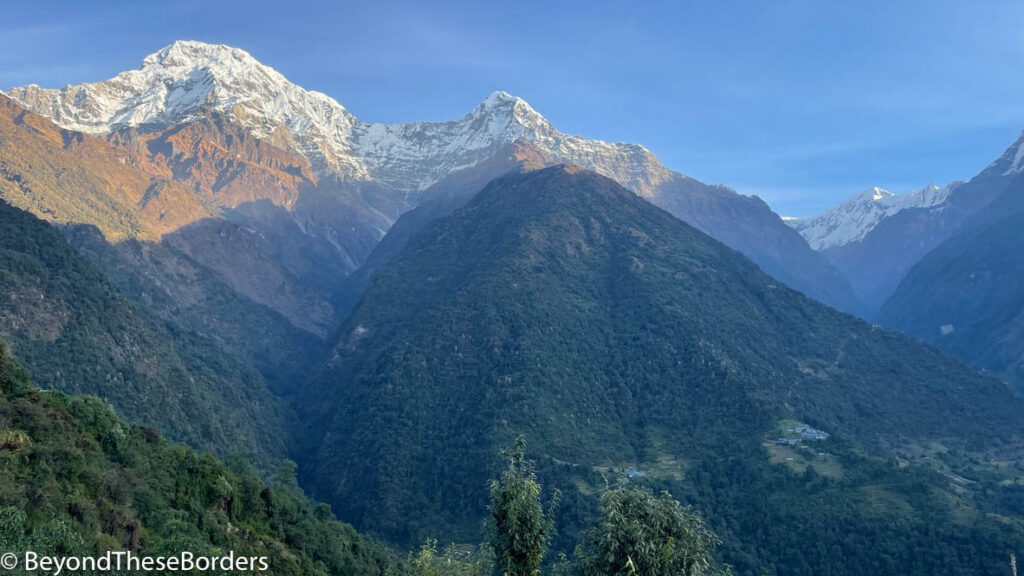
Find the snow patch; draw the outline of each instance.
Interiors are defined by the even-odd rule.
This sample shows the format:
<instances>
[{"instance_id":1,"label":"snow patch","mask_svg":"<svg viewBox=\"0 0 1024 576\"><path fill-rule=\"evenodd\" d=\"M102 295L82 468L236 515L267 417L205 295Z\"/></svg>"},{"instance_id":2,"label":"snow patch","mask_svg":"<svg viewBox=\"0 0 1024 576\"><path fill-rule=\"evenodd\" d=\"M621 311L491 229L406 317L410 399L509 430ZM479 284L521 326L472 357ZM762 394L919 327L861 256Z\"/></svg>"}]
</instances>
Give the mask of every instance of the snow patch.
<instances>
[{"instance_id":1,"label":"snow patch","mask_svg":"<svg viewBox=\"0 0 1024 576\"><path fill-rule=\"evenodd\" d=\"M408 192L421 191L461 167L471 166L494 155L500 148L523 137L559 161L577 164L611 177L641 195L649 195L662 182L673 176L649 151L638 145L589 140L561 133L524 100L502 91L495 91L467 115L457 121L384 124L361 121L328 95L302 89L240 48L180 40L146 57L139 69L123 72L106 81L48 90L32 85L10 89L8 95L30 110L47 117L64 128L98 135L127 127L172 125L190 121L213 111L232 116L258 138L266 138L282 126L290 132L298 152L308 158L317 171L335 173L348 180L372 180Z\"/></svg>"}]
</instances>

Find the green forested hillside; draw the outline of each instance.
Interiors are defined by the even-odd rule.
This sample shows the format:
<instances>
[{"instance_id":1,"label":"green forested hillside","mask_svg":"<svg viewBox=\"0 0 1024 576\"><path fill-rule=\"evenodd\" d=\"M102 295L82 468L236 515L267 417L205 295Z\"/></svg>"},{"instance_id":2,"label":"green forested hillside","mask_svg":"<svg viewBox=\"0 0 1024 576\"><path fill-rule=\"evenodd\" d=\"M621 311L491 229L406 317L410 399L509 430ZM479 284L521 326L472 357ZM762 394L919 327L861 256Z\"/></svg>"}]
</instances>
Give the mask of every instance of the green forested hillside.
<instances>
[{"instance_id":1,"label":"green forested hillside","mask_svg":"<svg viewBox=\"0 0 1024 576\"><path fill-rule=\"evenodd\" d=\"M69 243L98 268L117 289L139 307L160 320L179 344L184 336L201 333L216 343L206 353L222 350L258 370L274 393L285 394L308 377L328 347L322 339L291 324L288 319L269 307L254 302L231 288L212 271L167 243L156 243L128 240L114 244L107 243L93 226L66 226L62 231Z\"/></svg>"},{"instance_id":2,"label":"green forested hillside","mask_svg":"<svg viewBox=\"0 0 1024 576\"><path fill-rule=\"evenodd\" d=\"M198 556L244 556L267 557L271 574L311 575L315 574L378 575L394 564L387 549L358 535L351 527L334 521L327 506L311 507L285 468L273 486L264 485L244 462L228 465L161 438L153 429L127 425L97 398L52 392L42 393L28 382L27 373L10 357L6 346L0 341L0 539L6 552L31 550L40 554L95 555L111 551L129 551L142 556L171 556L187 550Z\"/></svg>"},{"instance_id":3,"label":"green forested hillside","mask_svg":"<svg viewBox=\"0 0 1024 576\"><path fill-rule=\"evenodd\" d=\"M313 491L359 527L398 541L415 542L427 535L475 540L485 503L481 488L496 470L496 449L521 432L529 440L544 485L564 491L557 547L569 551L601 488L624 478L672 491L701 510L722 541L721 559L742 574L1002 574L1008 553L1024 545L1019 503L1024 410L1002 385L936 350L832 310L780 285L739 254L602 177L569 166L498 179L454 214L426 226L393 260L381 267L341 332L332 356L297 403L307 425L302 471Z\"/></svg>"},{"instance_id":4,"label":"green forested hillside","mask_svg":"<svg viewBox=\"0 0 1024 576\"><path fill-rule=\"evenodd\" d=\"M340 283L340 287L333 300L340 311L346 314L356 305L377 270L401 252L404 247L428 224L445 216L464 205L493 179L514 171L537 169L557 162L537 147L526 141L517 141L501 149L491 158L468 168L453 173L421 193L422 201L414 208L402 214L391 227L358 269Z\"/></svg>"},{"instance_id":5,"label":"green forested hillside","mask_svg":"<svg viewBox=\"0 0 1024 576\"><path fill-rule=\"evenodd\" d=\"M286 457L287 412L268 390L262 375L226 354L212 341L195 333L180 331L172 335L127 300L100 272L68 245L56 228L19 209L0 203L0 333L29 369L36 384L46 389L97 395L114 406L128 420L153 426L172 438L224 454L238 453L257 457L261 467Z\"/></svg>"},{"instance_id":6,"label":"green forested hillside","mask_svg":"<svg viewBox=\"0 0 1024 576\"><path fill-rule=\"evenodd\" d=\"M849 280L822 255L813 250L797 232L785 224L760 197L743 195L721 185L709 185L692 178L677 175L660 186L659 193L650 201L678 218L742 253L775 279L837 309L861 315L865 309L853 290Z\"/></svg>"}]
</instances>

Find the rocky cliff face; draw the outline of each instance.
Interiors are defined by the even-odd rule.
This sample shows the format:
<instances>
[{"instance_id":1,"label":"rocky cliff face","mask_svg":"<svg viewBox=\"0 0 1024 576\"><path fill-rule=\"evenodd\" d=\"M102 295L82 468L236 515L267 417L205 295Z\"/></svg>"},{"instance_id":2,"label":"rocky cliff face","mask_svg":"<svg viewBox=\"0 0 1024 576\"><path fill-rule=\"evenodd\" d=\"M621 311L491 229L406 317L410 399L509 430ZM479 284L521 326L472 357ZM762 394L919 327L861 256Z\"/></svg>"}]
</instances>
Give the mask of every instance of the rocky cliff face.
<instances>
[{"instance_id":1,"label":"rocky cliff face","mask_svg":"<svg viewBox=\"0 0 1024 576\"><path fill-rule=\"evenodd\" d=\"M13 205L32 212L43 219L59 224L87 222L100 228L109 240L116 241L131 237L155 239L188 223L212 215L184 185L131 166L125 153L101 139L60 128L45 118L27 110L0 94L0 196Z\"/></svg>"}]
</instances>

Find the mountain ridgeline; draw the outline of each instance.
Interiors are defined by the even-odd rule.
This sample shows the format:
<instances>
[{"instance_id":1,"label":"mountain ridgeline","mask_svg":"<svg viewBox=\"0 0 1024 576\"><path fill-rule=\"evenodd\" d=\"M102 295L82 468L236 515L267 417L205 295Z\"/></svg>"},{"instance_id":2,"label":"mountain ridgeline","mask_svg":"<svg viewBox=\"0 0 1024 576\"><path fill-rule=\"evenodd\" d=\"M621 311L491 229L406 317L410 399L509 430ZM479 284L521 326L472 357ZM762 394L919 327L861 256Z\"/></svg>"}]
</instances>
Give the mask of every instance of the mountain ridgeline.
<instances>
[{"instance_id":1,"label":"mountain ridgeline","mask_svg":"<svg viewBox=\"0 0 1024 576\"><path fill-rule=\"evenodd\" d=\"M570 165L499 177L451 215L429 223L373 276L363 297L341 329L334 351L297 402L306 427L302 474L309 488L360 528L397 541L412 542L439 530L472 538L485 507L479 489L495 472L497 448L523 433L535 451L545 483L562 489L571 505L560 527L568 547L587 513L589 496L621 474L688 495L724 541L723 558L744 573L815 574L834 557L845 559L835 574L923 574L953 561L965 573L994 573L1007 550L1024 542L1018 519L1004 526L991 512L1008 513L1020 490L1001 481L988 459L1016 450L1024 434L1022 407L998 381L982 376L936 350L828 308L773 280L740 254L641 199L609 179ZM777 440L795 430L813 430L812 439ZM960 473L979 480L966 489L952 482ZM920 558L923 549L938 551L936 558Z\"/></svg>"},{"instance_id":2,"label":"mountain ridgeline","mask_svg":"<svg viewBox=\"0 0 1024 576\"><path fill-rule=\"evenodd\" d=\"M6 92L35 124L47 117L62 128L63 138L86 143L81 148L109 150L117 159L109 164L156 188L149 195L146 186L130 185L114 210L83 209L36 183L35 205L13 186L3 197L49 220L89 224L130 236L130 224L152 239L204 217L229 219L268 239L272 258L321 295L340 289L335 279L358 269L397 217L444 190L444 183L459 172L500 161L509 146L528 142L549 165L568 161L601 173L747 255L765 270L791 286L840 309L858 313L861 307L846 279L759 199L741 195L723 186L711 186L665 167L648 149L636 144L603 142L562 133L524 100L498 91L456 121L384 124L362 121L327 95L303 89L241 49L181 40L145 58L140 69L127 71L105 81L55 89L25 86ZM111 212L121 220L109 223ZM228 277L237 272L226 265Z\"/></svg>"},{"instance_id":3,"label":"mountain ridgeline","mask_svg":"<svg viewBox=\"0 0 1024 576\"><path fill-rule=\"evenodd\" d=\"M799 234L783 223L761 199L741 195L723 186L712 186L679 174L673 174L660 184L656 195L647 198L650 202L741 252L775 278L841 310L853 313L864 312L861 305L844 277L818 254L809 249ZM421 203L402 215L366 259L361 267L341 285L337 302L341 310L348 311L358 298L377 269L397 254L414 235L430 222L445 216L464 205L491 180L508 172L530 170L558 164L558 160L535 143L518 139L489 160L453 173L424 191Z\"/></svg>"},{"instance_id":4,"label":"mountain ridgeline","mask_svg":"<svg viewBox=\"0 0 1024 576\"><path fill-rule=\"evenodd\" d=\"M643 145L590 140L561 132L523 99L496 91L458 121L385 124L363 121L327 95L305 90L239 48L182 41L147 56L140 67L104 81L52 90L28 85L0 94L0 334L46 392L39 392L0 346L0 540L66 553L111 550L231 549L276 554L275 574L399 574L410 567L306 500L288 473L266 481L287 457L297 460L300 484L357 528L401 546L480 542L489 480L500 476L500 450L522 434L544 487L562 490L550 560L582 543L609 486L665 490L696 507L722 541L716 559L748 575L1005 575L1008 554L1024 546L1024 401L979 367L1024 387L1024 251L1023 138L972 181L898 197L875 190L811 221L786 224L764 201L669 170ZM939 349L848 315L874 316L967 360L971 368ZM466 550L455 545L442 564Z\"/></svg>"},{"instance_id":5,"label":"mountain ridgeline","mask_svg":"<svg viewBox=\"0 0 1024 576\"><path fill-rule=\"evenodd\" d=\"M1007 163L997 161L988 171L964 186L987 186L986 193L996 196L983 206L970 212L965 222L914 266L879 313L880 322L914 335L956 354L972 364L986 368L1003 378L1019 391L1024 391L1024 237L1021 232L1024 221L1024 175L1008 169ZM1003 157L1015 158L1020 142Z\"/></svg>"},{"instance_id":6,"label":"mountain ridgeline","mask_svg":"<svg viewBox=\"0 0 1024 576\"><path fill-rule=\"evenodd\" d=\"M789 219L788 224L801 232L810 244L847 276L864 307L865 317L874 317L894 293L916 264L949 239L960 234L963 227L978 229L977 220L992 220L986 213L998 214L988 207L997 205L996 200L1007 195L1020 186L1022 136L1004 151L1002 155L967 182L954 182L944 187L931 185L902 195L896 195L878 188L869 189L838 206L809 219ZM882 316L892 315L891 309Z\"/></svg>"}]
</instances>

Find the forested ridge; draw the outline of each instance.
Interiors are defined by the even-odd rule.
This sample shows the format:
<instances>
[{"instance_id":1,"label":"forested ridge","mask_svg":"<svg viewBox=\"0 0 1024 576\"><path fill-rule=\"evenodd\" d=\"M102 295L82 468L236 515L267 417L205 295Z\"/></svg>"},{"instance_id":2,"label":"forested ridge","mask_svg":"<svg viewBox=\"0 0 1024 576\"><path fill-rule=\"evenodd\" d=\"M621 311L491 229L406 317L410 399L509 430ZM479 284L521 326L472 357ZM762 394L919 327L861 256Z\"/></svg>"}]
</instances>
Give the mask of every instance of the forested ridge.
<instances>
[{"instance_id":1,"label":"forested ridge","mask_svg":"<svg viewBox=\"0 0 1024 576\"><path fill-rule=\"evenodd\" d=\"M415 574L485 575L502 560L494 528L480 529L503 496L487 483L504 475L501 449L522 434L531 463L518 480L531 494L542 486L560 495L536 526L545 551L524 564L552 574L616 574L637 563L626 535L658 517L669 518L707 554L701 570L731 569L736 574L1003 574L1008 556L1023 544L1020 403L997 382L928 347L829 309L775 282L740 255L602 177L573 167L558 167L498 178L464 207L425 226L376 271L325 361L280 367L297 419L249 362L262 358L271 376L276 362L301 356L260 351L271 342L227 347L202 332L217 314L177 313L175 300L153 300L144 312L118 289L130 291L134 301L157 297L160 275L124 274L111 283L50 225L8 205L0 205L0 276L4 332L46 388L100 395L96 398L35 390L10 360L4 402L4 518L14 542L60 553L131 549L150 554L182 550L277 553L276 573ZM103 247L87 230L65 232L111 275L142 246ZM290 472L272 473L287 453L299 461L301 484L359 529L396 547L389 550L333 519L332 509L309 501ZM228 464L161 438L160 432L225 457ZM608 545L612 513L623 523L620 545ZM275 316L255 313L247 318L253 336ZM676 497L704 519L695 525L676 507ZM293 382L296 374L314 374L308 386ZM304 441L289 452L293 432Z\"/></svg>"},{"instance_id":2,"label":"forested ridge","mask_svg":"<svg viewBox=\"0 0 1024 576\"><path fill-rule=\"evenodd\" d=\"M231 552L240 556L268 557L272 574L341 574L364 575L382 574L395 563L392 551L357 534L350 526L335 521L326 505L313 506L294 482L290 467L281 469L271 484L264 483L244 460L235 459L227 463L164 439L153 428L129 425L118 418L109 407L94 397L41 391L29 382L27 372L11 357L5 344L0 344L0 538L5 552L29 550L41 554L90 556L112 551L129 551L146 556L170 556L186 551L202 556L221 556Z\"/></svg>"},{"instance_id":3,"label":"forested ridge","mask_svg":"<svg viewBox=\"0 0 1024 576\"><path fill-rule=\"evenodd\" d=\"M429 225L377 273L341 331L333 354L296 405L308 425L301 462L306 485L362 530L409 546L439 533L472 542L488 499L478 488L501 467L496 450L520 432L529 440L542 482L564 493L555 547L569 554L597 510L596 495L617 477L669 491L697 507L723 542L719 556L742 574L843 574L931 574L955 565L961 573L998 574L1024 535L1015 507L1021 474L1016 456L1024 430L1020 403L1003 385L926 346L825 307L773 281L742 256L598 175L574 168L557 167L495 180L463 208ZM784 437L793 430L814 430L812 437Z\"/></svg>"},{"instance_id":4,"label":"forested ridge","mask_svg":"<svg viewBox=\"0 0 1024 576\"><path fill-rule=\"evenodd\" d=\"M203 559L217 573L228 573L218 559L246 557L250 571L280 575L485 576L495 572L511 576L532 576L542 569L565 576L590 576L637 573L700 576L720 573L712 552L718 541L694 512L665 494L656 499L650 491L628 486L608 490L601 499L601 513L574 557L549 555L559 503L557 491L544 510L533 463L525 458L522 439L506 454L508 469L490 484L491 512L478 549L468 551L450 546L439 552L436 540L428 540L415 552L402 554L360 535L351 526L336 521L328 505L310 503L296 484L293 466L283 466L269 483L261 480L247 462L236 458L226 463L162 438L153 428L128 425L97 397L40 391L0 340L0 542L4 553L36 557L94 559L120 554L119 569L71 569L74 573L128 574L138 572L124 556L168 562ZM34 573L23 564L9 573Z\"/></svg>"},{"instance_id":5,"label":"forested ridge","mask_svg":"<svg viewBox=\"0 0 1024 576\"><path fill-rule=\"evenodd\" d=\"M158 321L128 300L102 273L75 250L53 226L28 213L0 202L0 333L42 388L95 395L114 405L121 415L130 421L153 426L174 439L222 454L239 454L255 459L260 468L272 467L287 456L289 411L269 390L261 374L225 352L210 336Z\"/></svg>"}]
</instances>

